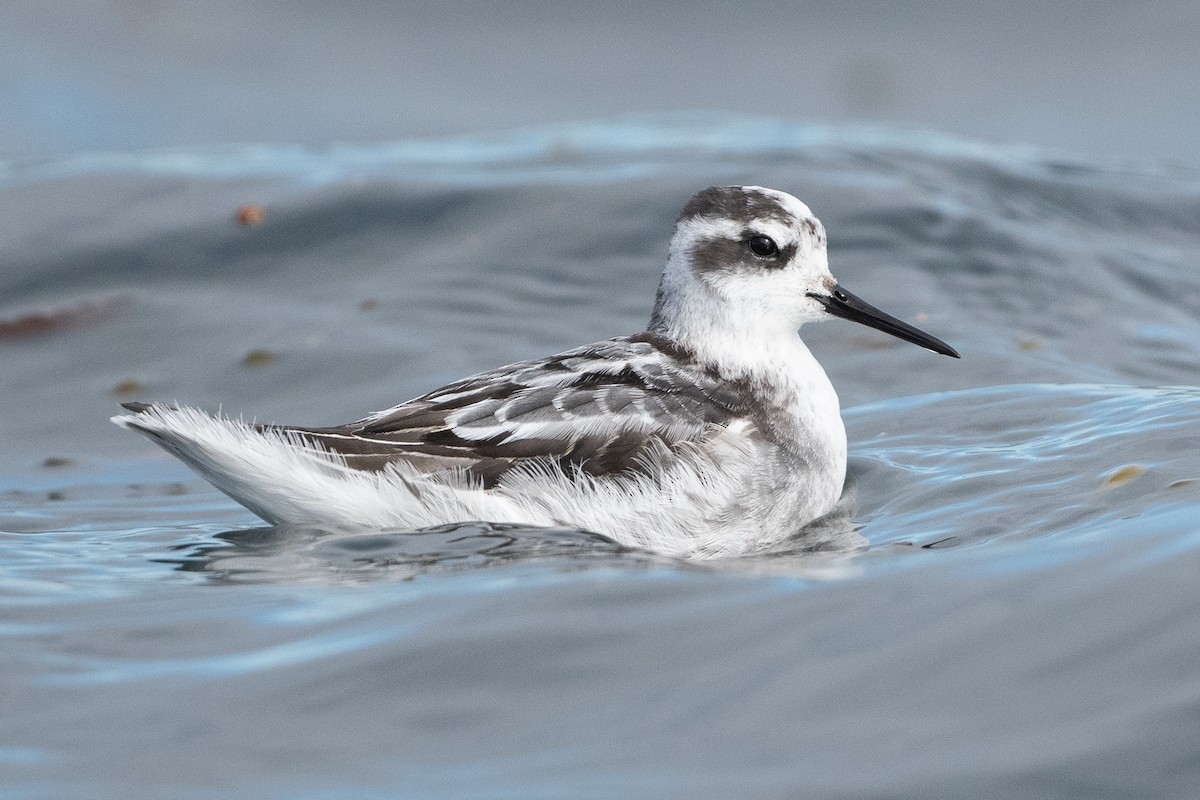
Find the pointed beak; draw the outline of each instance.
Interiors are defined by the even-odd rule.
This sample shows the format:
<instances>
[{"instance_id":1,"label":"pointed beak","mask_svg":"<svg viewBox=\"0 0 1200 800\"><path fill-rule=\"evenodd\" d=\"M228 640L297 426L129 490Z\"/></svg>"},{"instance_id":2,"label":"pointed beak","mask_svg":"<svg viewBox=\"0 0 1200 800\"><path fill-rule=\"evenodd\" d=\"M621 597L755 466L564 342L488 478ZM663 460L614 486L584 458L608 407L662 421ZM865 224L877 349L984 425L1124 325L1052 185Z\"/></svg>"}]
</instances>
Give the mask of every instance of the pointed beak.
<instances>
[{"instance_id":1,"label":"pointed beak","mask_svg":"<svg viewBox=\"0 0 1200 800\"><path fill-rule=\"evenodd\" d=\"M958 352L942 341L874 307L839 286L835 286L830 294L810 292L806 294L823 305L830 314L874 328L937 353L959 358Z\"/></svg>"}]
</instances>

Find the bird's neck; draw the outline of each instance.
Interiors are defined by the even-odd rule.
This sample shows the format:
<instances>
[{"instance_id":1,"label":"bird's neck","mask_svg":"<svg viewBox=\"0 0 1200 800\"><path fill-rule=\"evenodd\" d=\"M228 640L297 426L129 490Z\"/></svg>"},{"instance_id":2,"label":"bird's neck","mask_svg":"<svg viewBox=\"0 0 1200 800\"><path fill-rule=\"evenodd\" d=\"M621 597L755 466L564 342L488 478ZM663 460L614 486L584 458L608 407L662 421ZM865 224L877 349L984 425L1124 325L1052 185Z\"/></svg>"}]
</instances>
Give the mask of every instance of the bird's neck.
<instances>
[{"instance_id":1,"label":"bird's neck","mask_svg":"<svg viewBox=\"0 0 1200 800\"><path fill-rule=\"evenodd\" d=\"M757 383L774 383L785 375L795 379L810 375L817 382L828 382L824 372L795 330L788 325L761 318L732 318L725 308L708 303L693 303L686 297L676 297L664 304L660 295L648 327L649 332L667 339L703 368L730 380L750 380Z\"/></svg>"},{"instance_id":2,"label":"bird's neck","mask_svg":"<svg viewBox=\"0 0 1200 800\"><path fill-rule=\"evenodd\" d=\"M794 330L779 330L760 325L723 327L720 319L707 318L707 325L694 316L686 320L655 314L649 332L704 370L727 381L740 383L754 398L755 405L768 412L756 421L765 437L791 453L809 468L828 475L837 485L830 491L839 491L845 473L846 441L838 397L823 368Z\"/></svg>"}]
</instances>

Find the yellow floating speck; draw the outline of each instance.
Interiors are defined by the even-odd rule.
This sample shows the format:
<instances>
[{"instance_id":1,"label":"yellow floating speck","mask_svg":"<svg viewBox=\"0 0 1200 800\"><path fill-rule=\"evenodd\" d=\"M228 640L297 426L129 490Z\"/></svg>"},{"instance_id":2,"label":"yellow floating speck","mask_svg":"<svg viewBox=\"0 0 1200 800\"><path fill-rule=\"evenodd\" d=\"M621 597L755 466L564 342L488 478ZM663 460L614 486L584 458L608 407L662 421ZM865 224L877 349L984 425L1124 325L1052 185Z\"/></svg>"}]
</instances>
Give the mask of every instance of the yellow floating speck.
<instances>
[{"instance_id":1,"label":"yellow floating speck","mask_svg":"<svg viewBox=\"0 0 1200 800\"><path fill-rule=\"evenodd\" d=\"M1132 482L1140 478L1147 472L1147 468L1139 465L1128 465L1118 469L1105 479L1101 488L1108 489L1119 487Z\"/></svg>"}]
</instances>

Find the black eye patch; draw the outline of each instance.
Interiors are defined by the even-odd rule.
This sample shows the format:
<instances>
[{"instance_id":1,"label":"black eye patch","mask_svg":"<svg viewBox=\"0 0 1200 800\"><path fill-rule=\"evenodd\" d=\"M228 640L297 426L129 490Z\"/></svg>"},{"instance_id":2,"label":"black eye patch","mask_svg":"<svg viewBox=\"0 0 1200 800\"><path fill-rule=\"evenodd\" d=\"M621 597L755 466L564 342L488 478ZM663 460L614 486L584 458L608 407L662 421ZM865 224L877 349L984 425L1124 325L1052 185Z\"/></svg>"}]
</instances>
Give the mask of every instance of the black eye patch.
<instances>
[{"instance_id":1,"label":"black eye patch","mask_svg":"<svg viewBox=\"0 0 1200 800\"><path fill-rule=\"evenodd\" d=\"M693 269L697 274L714 273L733 270L772 271L787 267L795 254L798 244L793 242L781 248L775 240L771 237L748 230L737 238L713 237L696 242L690 254ZM762 252L770 251L771 255L759 255L755 248ZM766 241L752 243L758 237Z\"/></svg>"}]
</instances>

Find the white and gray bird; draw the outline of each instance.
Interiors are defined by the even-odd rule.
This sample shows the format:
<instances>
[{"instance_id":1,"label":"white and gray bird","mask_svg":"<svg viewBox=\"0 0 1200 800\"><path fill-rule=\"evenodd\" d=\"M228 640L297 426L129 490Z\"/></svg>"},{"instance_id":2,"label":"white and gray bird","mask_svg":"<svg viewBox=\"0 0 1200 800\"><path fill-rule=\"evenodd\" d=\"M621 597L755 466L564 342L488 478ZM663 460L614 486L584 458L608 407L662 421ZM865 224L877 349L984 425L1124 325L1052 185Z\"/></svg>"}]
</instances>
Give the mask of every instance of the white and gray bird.
<instances>
[{"instance_id":1,"label":"white and gray bird","mask_svg":"<svg viewBox=\"0 0 1200 800\"><path fill-rule=\"evenodd\" d=\"M742 553L785 538L834 508L843 489L848 446L836 393L822 368L796 333L802 324L833 315L868 325L938 353L959 357L952 347L860 300L839 286L828 270L825 229L805 204L788 194L764 187L711 187L690 198L678 218L647 330L478 374L346 425L325 428L254 424L218 417L190 408L134 403L112 421L148 436L267 523L311 523L374 529L409 529L470 520L584 528L625 544L673 555L701 558Z\"/></svg>"}]
</instances>

